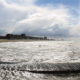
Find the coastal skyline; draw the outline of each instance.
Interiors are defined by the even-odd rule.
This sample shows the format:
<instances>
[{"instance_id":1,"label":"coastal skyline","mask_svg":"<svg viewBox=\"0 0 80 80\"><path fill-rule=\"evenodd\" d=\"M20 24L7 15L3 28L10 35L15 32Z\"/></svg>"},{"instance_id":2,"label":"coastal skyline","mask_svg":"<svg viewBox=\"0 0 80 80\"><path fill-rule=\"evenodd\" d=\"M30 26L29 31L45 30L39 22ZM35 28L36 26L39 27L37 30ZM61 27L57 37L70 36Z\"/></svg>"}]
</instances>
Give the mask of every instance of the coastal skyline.
<instances>
[{"instance_id":1,"label":"coastal skyline","mask_svg":"<svg viewBox=\"0 0 80 80\"><path fill-rule=\"evenodd\" d=\"M80 9L79 11L80 7L80 0L0 0L0 35L5 35L6 33L19 34L24 33L28 35L46 36L51 36L55 37L53 36L60 37L80 37Z\"/></svg>"}]
</instances>

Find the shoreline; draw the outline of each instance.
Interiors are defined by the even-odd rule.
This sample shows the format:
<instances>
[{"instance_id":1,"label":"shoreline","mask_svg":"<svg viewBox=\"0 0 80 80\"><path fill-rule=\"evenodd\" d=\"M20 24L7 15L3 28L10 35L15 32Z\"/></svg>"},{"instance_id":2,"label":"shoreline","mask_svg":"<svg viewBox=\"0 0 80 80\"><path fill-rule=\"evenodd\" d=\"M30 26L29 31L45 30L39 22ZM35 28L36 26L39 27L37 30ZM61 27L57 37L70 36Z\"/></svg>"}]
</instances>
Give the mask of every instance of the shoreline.
<instances>
[{"instance_id":1,"label":"shoreline","mask_svg":"<svg viewBox=\"0 0 80 80\"><path fill-rule=\"evenodd\" d=\"M11 40L7 39L0 39L0 43L3 42L23 42L36 41L55 41L53 40L38 40L34 39L36 40L32 39L34 40L30 39L9 39Z\"/></svg>"}]
</instances>

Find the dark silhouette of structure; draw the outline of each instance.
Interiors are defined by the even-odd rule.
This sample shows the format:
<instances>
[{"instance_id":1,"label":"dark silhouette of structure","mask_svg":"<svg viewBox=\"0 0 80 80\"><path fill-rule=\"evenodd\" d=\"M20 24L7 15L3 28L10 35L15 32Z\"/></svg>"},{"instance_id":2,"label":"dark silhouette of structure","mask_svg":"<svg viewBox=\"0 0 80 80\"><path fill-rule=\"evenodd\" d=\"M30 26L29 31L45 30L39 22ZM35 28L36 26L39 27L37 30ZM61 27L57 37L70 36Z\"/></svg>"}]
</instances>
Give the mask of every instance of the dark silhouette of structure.
<instances>
[{"instance_id":1,"label":"dark silhouette of structure","mask_svg":"<svg viewBox=\"0 0 80 80\"><path fill-rule=\"evenodd\" d=\"M0 36L0 39L14 39L12 40L17 39L31 39L34 40L32 39L37 40L47 40L47 37L37 37L31 36L27 36L24 34L19 35L17 34L6 34L6 36Z\"/></svg>"},{"instance_id":2,"label":"dark silhouette of structure","mask_svg":"<svg viewBox=\"0 0 80 80\"><path fill-rule=\"evenodd\" d=\"M44 39L47 40L47 38L48 37L44 36Z\"/></svg>"},{"instance_id":3,"label":"dark silhouette of structure","mask_svg":"<svg viewBox=\"0 0 80 80\"><path fill-rule=\"evenodd\" d=\"M0 36L0 39L6 39L6 37L4 36Z\"/></svg>"}]
</instances>

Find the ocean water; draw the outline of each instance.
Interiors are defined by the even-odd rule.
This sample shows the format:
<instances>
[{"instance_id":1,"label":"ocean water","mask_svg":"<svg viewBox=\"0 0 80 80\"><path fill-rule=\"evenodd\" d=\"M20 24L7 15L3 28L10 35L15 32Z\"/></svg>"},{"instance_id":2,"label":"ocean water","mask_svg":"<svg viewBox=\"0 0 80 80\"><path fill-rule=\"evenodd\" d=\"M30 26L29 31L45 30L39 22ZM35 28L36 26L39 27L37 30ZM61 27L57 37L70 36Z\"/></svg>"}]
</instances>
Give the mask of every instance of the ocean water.
<instances>
[{"instance_id":1,"label":"ocean water","mask_svg":"<svg viewBox=\"0 0 80 80\"><path fill-rule=\"evenodd\" d=\"M7 62L20 62L35 63L61 63L76 62L80 62L80 42L78 41L32 41L28 42L6 42L0 43L0 61ZM1 70L0 73L0 80L80 80L80 75L79 73L71 74L44 74L33 73L25 71L20 71L14 70L16 71L11 71L5 70L7 71Z\"/></svg>"}]
</instances>

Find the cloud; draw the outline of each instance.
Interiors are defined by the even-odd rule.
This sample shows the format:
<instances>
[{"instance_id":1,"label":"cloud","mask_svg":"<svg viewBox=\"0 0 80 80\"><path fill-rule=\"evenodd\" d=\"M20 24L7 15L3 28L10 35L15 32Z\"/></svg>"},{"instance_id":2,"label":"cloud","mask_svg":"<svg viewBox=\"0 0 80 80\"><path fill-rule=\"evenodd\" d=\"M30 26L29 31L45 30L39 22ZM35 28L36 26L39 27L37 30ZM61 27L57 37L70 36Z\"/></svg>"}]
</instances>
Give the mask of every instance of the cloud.
<instances>
[{"instance_id":1,"label":"cloud","mask_svg":"<svg viewBox=\"0 0 80 80\"><path fill-rule=\"evenodd\" d=\"M15 1L11 0L0 0L0 27L4 32L5 33L25 33L31 35L36 35L45 36L43 35L50 36L64 36L62 37L66 36L75 35L76 33L76 35L78 34L73 31L75 31L73 26L75 26L71 24L75 23L71 21L73 21L74 17L71 15L70 10L70 9L61 4L56 7L50 5L44 6L38 6L35 4L36 0L13 0ZM78 25L76 24L75 24L76 27ZM77 32L78 27L76 30Z\"/></svg>"},{"instance_id":2,"label":"cloud","mask_svg":"<svg viewBox=\"0 0 80 80\"><path fill-rule=\"evenodd\" d=\"M62 31L58 31L63 29L64 32L64 28L65 30L68 24L68 19L70 16L68 14L68 10L64 8L60 8L56 9L55 8L50 10L50 8L42 8L44 7L40 8L42 7L38 8L36 12L28 16L27 18L20 21L19 20L18 26L20 26L16 29L19 30L20 34L22 30L23 33L25 29L26 31L25 32L31 33L37 35L35 34L42 35L46 35L51 36L57 34L55 33L59 32L57 35L57 37L59 33L59 36L61 35L62 37L62 33L60 33ZM54 30L56 24L57 25L61 28L59 28L58 27L57 32ZM66 34L67 36L67 33Z\"/></svg>"},{"instance_id":3,"label":"cloud","mask_svg":"<svg viewBox=\"0 0 80 80\"><path fill-rule=\"evenodd\" d=\"M77 9L78 16L77 17L73 17L74 22L75 21L72 25L71 23L70 31L70 34L71 36L80 37L80 11L78 10Z\"/></svg>"},{"instance_id":4,"label":"cloud","mask_svg":"<svg viewBox=\"0 0 80 80\"><path fill-rule=\"evenodd\" d=\"M79 20L76 25L73 25L70 30L70 34L73 36L78 36L79 38L80 34L80 20Z\"/></svg>"}]
</instances>

